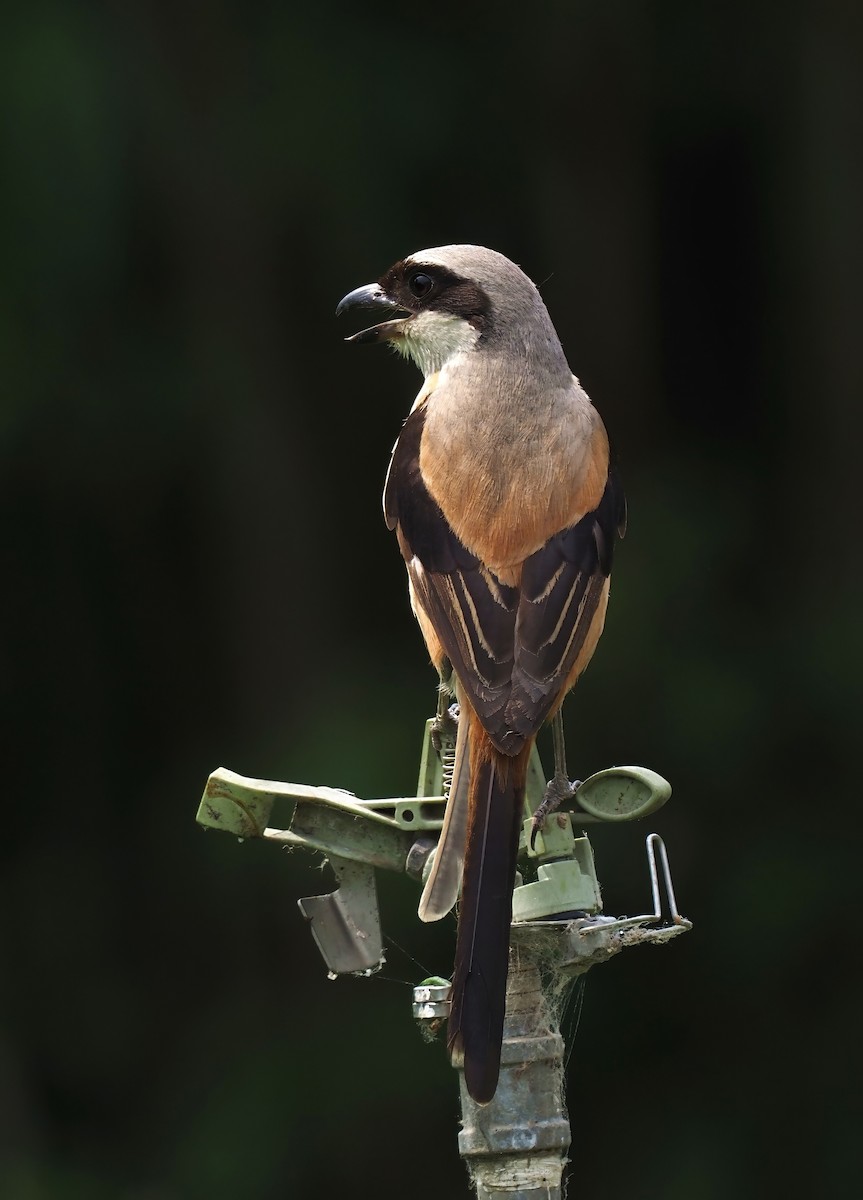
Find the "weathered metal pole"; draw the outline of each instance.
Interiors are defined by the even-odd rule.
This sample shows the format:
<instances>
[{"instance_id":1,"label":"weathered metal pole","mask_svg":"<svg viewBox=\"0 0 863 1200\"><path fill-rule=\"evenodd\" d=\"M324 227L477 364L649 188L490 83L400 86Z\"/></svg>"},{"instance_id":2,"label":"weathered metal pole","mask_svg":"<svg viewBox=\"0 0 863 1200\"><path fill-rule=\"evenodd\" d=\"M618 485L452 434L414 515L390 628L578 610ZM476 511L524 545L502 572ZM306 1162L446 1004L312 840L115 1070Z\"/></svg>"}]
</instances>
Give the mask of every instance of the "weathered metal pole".
<instances>
[{"instance_id":1,"label":"weathered metal pole","mask_svg":"<svg viewBox=\"0 0 863 1200\"><path fill-rule=\"evenodd\" d=\"M563 1094L565 1046L556 1014L551 1011L550 996L544 991L536 940L524 930L515 936L511 949L500 1079L493 1101L481 1107L469 1095L461 1072L460 1077L463 1128L459 1135L459 1152L465 1160L479 1200L560 1200L563 1170L566 1164L571 1135Z\"/></svg>"}]
</instances>

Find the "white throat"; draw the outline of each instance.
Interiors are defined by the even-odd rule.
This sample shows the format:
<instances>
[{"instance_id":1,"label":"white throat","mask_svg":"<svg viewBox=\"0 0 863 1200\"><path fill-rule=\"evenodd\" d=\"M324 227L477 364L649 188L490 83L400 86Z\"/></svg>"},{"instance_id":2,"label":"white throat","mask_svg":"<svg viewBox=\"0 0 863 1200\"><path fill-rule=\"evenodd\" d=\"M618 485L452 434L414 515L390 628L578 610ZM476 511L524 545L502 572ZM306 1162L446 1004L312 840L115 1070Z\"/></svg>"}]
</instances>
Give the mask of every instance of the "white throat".
<instances>
[{"instance_id":1,"label":"white throat","mask_svg":"<svg viewBox=\"0 0 863 1200\"><path fill-rule=\"evenodd\" d=\"M404 322L398 338L393 343L400 352L414 361L426 379L438 372L452 359L474 347L479 337L479 331L474 328L461 316L428 310Z\"/></svg>"}]
</instances>

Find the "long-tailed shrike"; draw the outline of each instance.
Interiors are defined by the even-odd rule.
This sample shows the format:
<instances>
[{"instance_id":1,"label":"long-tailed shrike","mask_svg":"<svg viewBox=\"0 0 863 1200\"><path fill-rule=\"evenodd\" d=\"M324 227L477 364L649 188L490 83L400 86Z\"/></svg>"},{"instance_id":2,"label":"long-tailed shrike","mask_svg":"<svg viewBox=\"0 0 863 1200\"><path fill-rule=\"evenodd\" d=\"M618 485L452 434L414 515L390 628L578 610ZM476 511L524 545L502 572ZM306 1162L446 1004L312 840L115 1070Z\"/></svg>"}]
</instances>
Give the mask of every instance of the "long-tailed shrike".
<instances>
[{"instance_id":1,"label":"long-tailed shrike","mask_svg":"<svg viewBox=\"0 0 863 1200\"><path fill-rule=\"evenodd\" d=\"M497 1086L504 1016L511 906L528 759L539 726L554 714L589 661L603 628L615 536L624 530L626 501L610 463L608 440L602 420L570 369L538 288L503 255L476 245L454 245L418 252L392 266L377 283L352 290L337 307L384 307L402 313L347 340L390 343L418 364L425 380L393 451L384 494L384 511L407 565L411 603L433 661L445 682L453 676L460 709L455 771L441 839L419 908L422 920L437 920L450 910L461 892L449 1031L450 1049L463 1055L467 1088L480 1104L491 1100Z\"/></svg>"}]
</instances>

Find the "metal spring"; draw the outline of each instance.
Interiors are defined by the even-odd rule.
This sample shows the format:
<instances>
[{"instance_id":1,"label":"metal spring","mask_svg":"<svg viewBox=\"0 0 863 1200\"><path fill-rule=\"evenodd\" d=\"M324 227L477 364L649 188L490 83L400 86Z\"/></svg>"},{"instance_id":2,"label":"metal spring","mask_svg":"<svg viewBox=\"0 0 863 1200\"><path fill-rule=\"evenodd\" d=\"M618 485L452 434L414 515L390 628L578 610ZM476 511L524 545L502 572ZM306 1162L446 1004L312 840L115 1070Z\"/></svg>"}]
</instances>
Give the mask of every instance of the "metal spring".
<instances>
[{"instance_id":1,"label":"metal spring","mask_svg":"<svg viewBox=\"0 0 863 1200\"><path fill-rule=\"evenodd\" d=\"M450 792L453 777L455 760L455 743L448 741L441 745L440 753L442 772L442 788L444 797L448 799Z\"/></svg>"}]
</instances>

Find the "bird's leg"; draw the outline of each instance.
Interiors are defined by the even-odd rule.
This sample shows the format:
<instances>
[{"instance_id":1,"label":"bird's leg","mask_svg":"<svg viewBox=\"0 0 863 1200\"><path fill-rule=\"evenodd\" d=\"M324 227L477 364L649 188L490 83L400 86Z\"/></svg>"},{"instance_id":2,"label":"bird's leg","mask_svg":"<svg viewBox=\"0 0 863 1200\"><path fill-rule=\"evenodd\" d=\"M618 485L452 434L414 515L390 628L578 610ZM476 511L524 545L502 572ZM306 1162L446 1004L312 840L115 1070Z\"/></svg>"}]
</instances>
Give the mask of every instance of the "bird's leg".
<instances>
[{"instance_id":1,"label":"bird's leg","mask_svg":"<svg viewBox=\"0 0 863 1200\"><path fill-rule=\"evenodd\" d=\"M542 801L533 814L530 844L533 850L536 837L543 825L546 817L560 808L574 796L581 781L569 781L566 763L566 754L562 712L558 709L551 721L554 753L554 775L547 785Z\"/></svg>"},{"instance_id":2,"label":"bird's leg","mask_svg":"<svg viewBox=\"0 0 863 1200\"><path fill-rule=\"evenodd\" d=\"M459 710L458 704L449 704L453 694L449 687L450 681L442 679L439 688L436 714L431 727L430 734L432 744L440 757L441 751L442 735L446 735L454 741L457 733Z\"/></svg>"}]
</instances>

